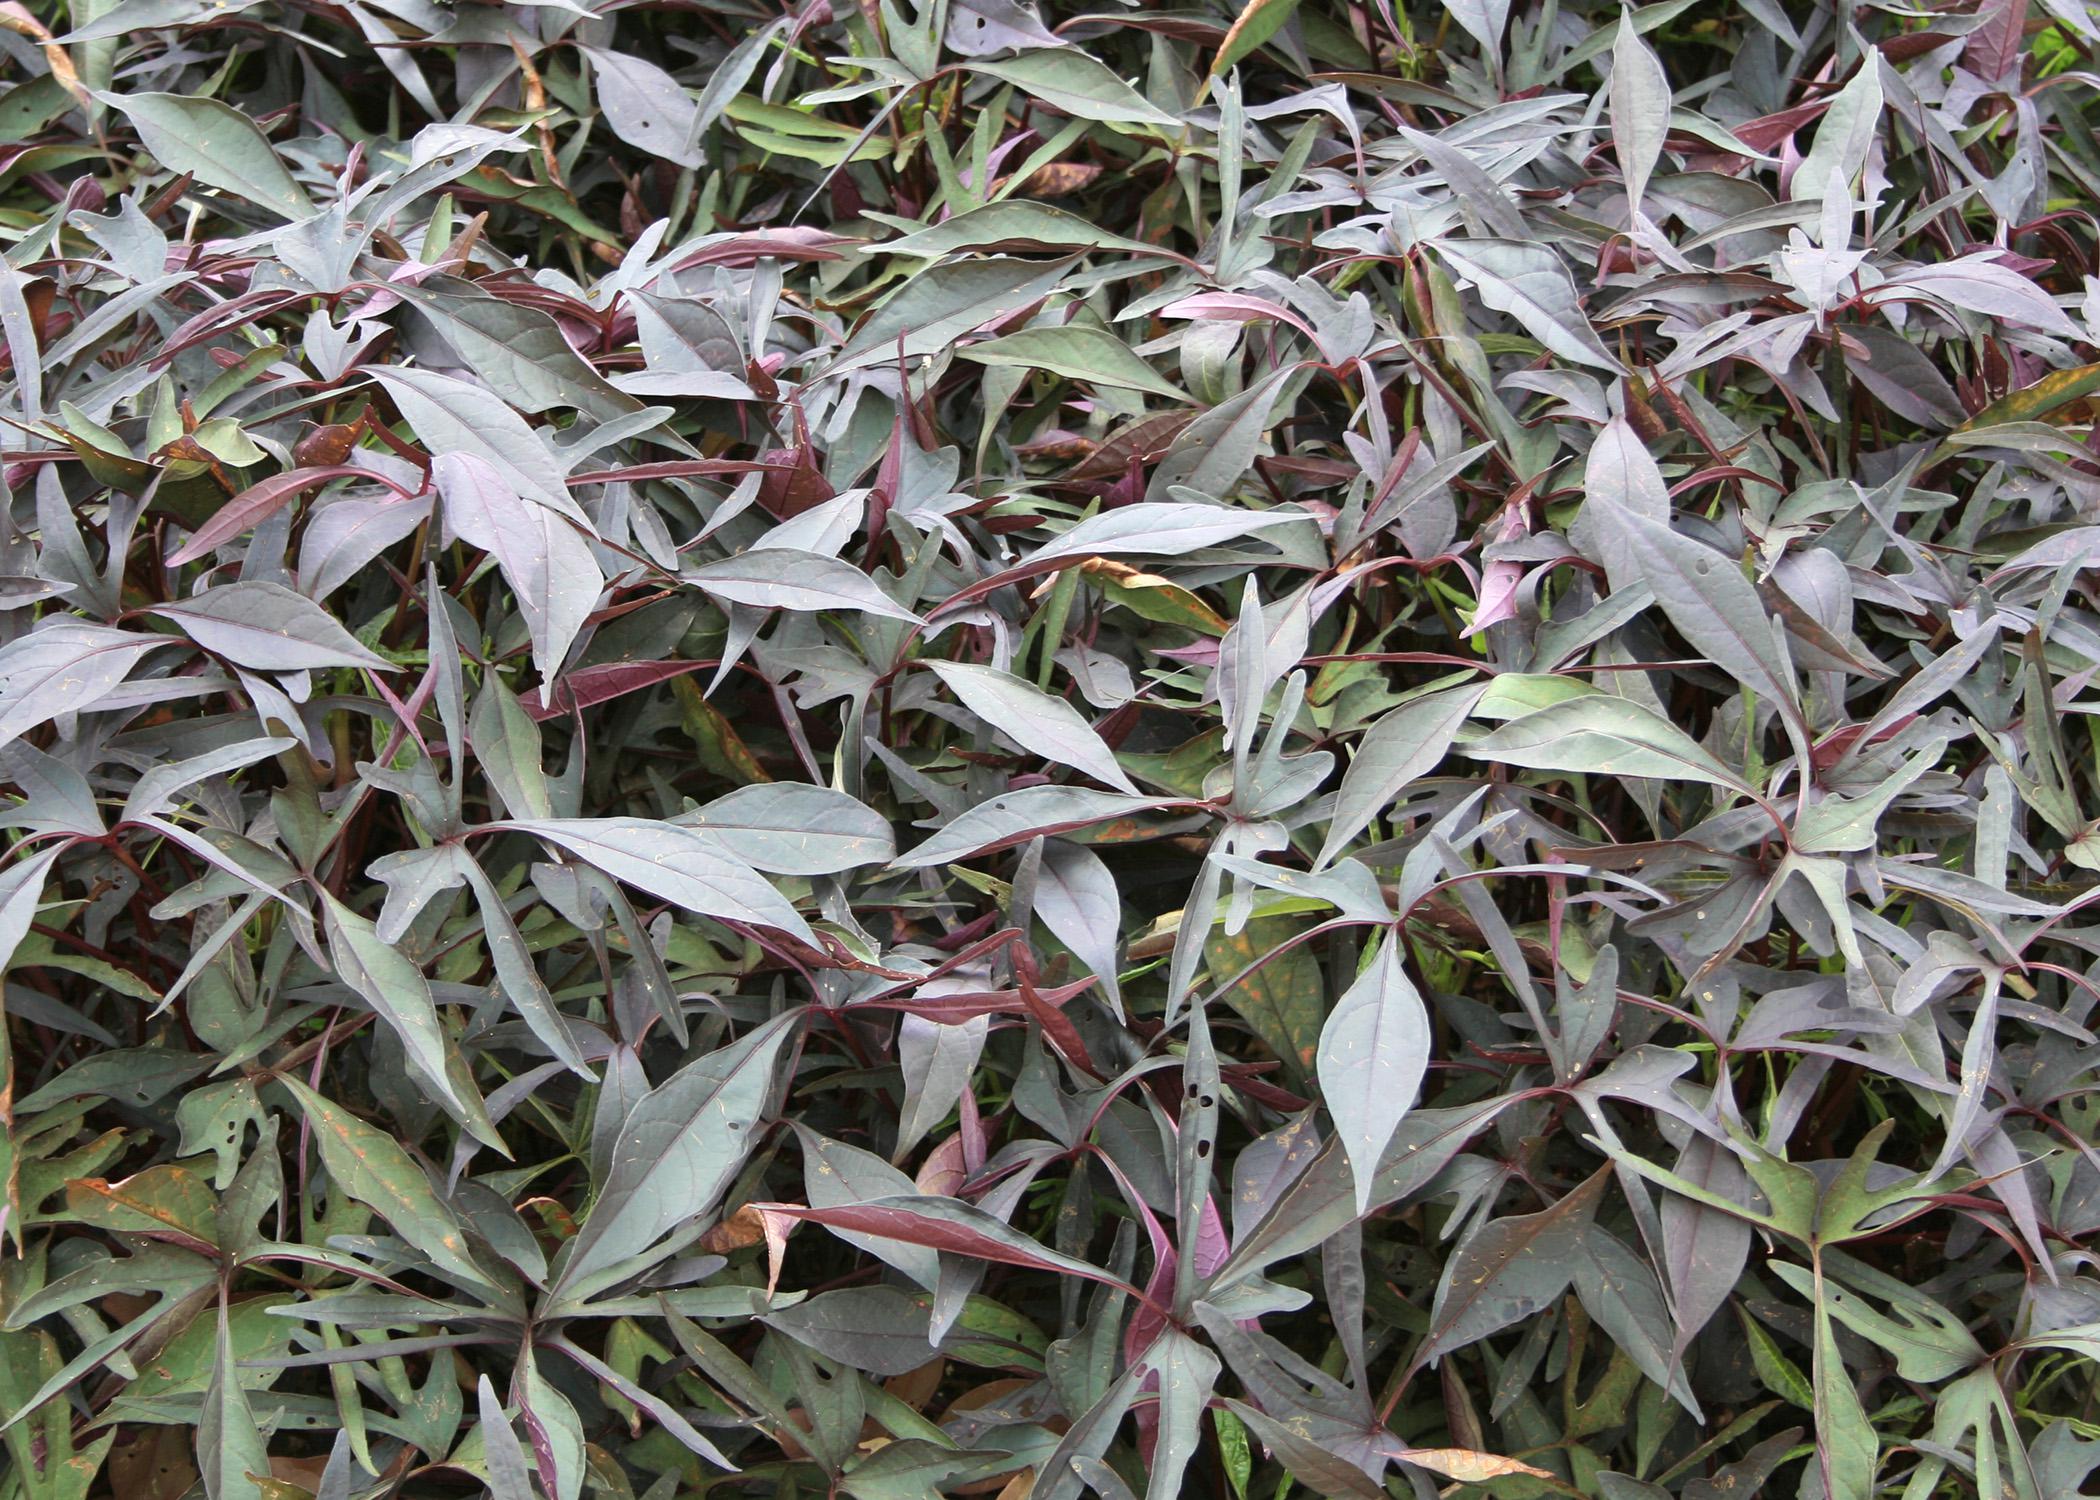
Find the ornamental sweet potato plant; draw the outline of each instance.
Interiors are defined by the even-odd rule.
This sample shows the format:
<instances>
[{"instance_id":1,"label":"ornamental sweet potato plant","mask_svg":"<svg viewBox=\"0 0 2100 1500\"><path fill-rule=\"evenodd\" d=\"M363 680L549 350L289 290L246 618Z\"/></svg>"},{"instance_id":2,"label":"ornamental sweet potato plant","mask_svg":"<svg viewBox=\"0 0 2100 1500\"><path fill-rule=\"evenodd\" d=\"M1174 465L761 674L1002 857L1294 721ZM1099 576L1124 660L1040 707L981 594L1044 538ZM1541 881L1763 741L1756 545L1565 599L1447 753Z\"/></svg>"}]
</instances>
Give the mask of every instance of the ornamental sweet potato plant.
<instances>
[{"instance_id":1,"label":"ornamental sweet potato plant","mask_svg":"<svg viewBox=\"0 0 2100 1500\"><path fill-rule=\"evenodd\" d=\"M561 1500L1601 1497L1605 1500L2055 1500L2100 1493L2100 518L2099 13L2084 0L1196 0L1184 7L1046 0L5 0L0 81L0 1500Z\"/></svg>"}]
</instances>

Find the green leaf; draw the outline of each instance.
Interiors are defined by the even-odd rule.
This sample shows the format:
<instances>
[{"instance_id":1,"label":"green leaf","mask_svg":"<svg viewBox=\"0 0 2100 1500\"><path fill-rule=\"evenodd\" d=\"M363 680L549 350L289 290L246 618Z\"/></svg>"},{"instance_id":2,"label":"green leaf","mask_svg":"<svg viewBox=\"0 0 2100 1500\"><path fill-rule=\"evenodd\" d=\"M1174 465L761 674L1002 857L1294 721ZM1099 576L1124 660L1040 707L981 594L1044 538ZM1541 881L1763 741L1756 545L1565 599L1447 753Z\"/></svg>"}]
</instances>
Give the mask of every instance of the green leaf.
<instances>
[{"instance_id":1,"label":"green leaf","mask_svg":"<svg viewBox=\"0 0 2100 1500\"><path fill-rule=\"evenodd\" d=\"M1357 1213L1367 1213L1376 1187L1377 1167L1396 1129L1417 1098L1431 1054L1429 1013L1401 965L1398 933L1389 933L1374 957L1340 999L1321 1032L1317 1063L1321 1091L1355 1181Z\"/></svg>"},{"instance_id":2,"label":"green leaf","mask_svg":"<svg viewBox=\"0 0 2100 1500\"><path fill-rule=\"evenodd\" d=\"M1570 698L1510 721L1484 736L1458 743L1459 754L1539 770L1700 781L1747 792L1742 781L1672 723L1629 699L1601 693Z\"/></svg>"},{"instance_id":3,"label":"green leaf","mask_svg":"<svg viewBox=\"0 0 2100 1500\"><path fill-rule=\"evenodd\" d=\"M1299 0L1249 0L1228 31L1209 68L1209 76L1215 78L1226 74L1232 67L1267 43L1290 19L1298 8Z\"/></svg>"},{"instance_id":4,"label":"green leaf","mask_svg":"<svg viewBox=\"0 0 2100 1500\"><path fill-rule=\"evenodd\" d=\"M1860 1401L1855 1378L1844 1366L1834 1335L1820 1263L1813 1277L1814 1317L1813 1402L1817 1439L1817 1461L1828 1500L1873 1500L1879 1456L1879 1438Z\"/></svg>"},{"instance_id":5,"label":"green leaf","mask_svg":"<svg viewBox=\"0 0 2100 1500\"><path fill-rule=\"evenodd\" d=\"M841 1142L830 1140L799 1124L794 1129L804 1155L804 1196L812 1206L825 1208L849 1205L873 1198L906 1195L916 1190L912 1180L878 1155ZM834 1228L840 1238L892 1266L928 1291L937 1290L940 1280L939 1255L931 1248L874 1235Z\"/></svg>"},{"instance_id":6,"label":"green leaf","mask_svg":"<svg viewBox=\"0 0 2100 1500\"><path fill-rule=\"evenodd\" d=\"M1214 983L1233 981L1218 997L1245 1021L1268 1051L1283 1062L1286 1077L1296 1081L1312 1076L1327 1005L1327 982L1314 947L1298 940L1304 924L1286 917L1256 917L1237 933L1213 932L1205 943L1205 958Z\"/></svg>"},{"instance_id":7,"label":"green leaf","mask_svg":"<svg viewBox=\"0 0 2100 1500\"><path fill-rule=\"evenodd\" d=\"M1144 1356L1144 1365L1157 1376L1159 1425L1158 1436L1148 1474L1148 1500L1178 1500L1186 1470L1201 1440L1202 1417L1212 1397L1222 1365L1217 1354L1171 1326L1163 1331Z\"/></svg>"},{"instance_id":8,"label":"green leaf","mask_svg":"<svg viewBox=\"0 0 2100 1500\"><path fill-rule=\"evenodd\" d=\"M1077 47L1025 51L1014 57L995 61L971 60L967 65L974 71L1014 84L1028 94L1076 118L1116 125L1148 126L1165 131L1179 130L1181 121L1157 108L1095 57Z\"/></svg>"},{"instance_id":9,"label":"green leaf","mask_svg":"<svg viewBox=\"0 0 2100 1500\"><path fill-rule=\"evenodd\" d=\"M345 1193L380 1214L402 1238L424 1254L440 1272L481 1287L498 1284L475 1260L459 1217L438 1196L425 1172L394 1137L368 1124L296 1080L286 1077L279 1080L295 1097L308 1117L322 1160L332 1180Z\"/></svg>"},{"instance_id":10,"label":"green leaf","mask_svg":"<svg viewBox=\"0 0 2100 1500\"><path fill-rule=\"evenodd\" d=\"M964 1450L910 1437L885 1444L853 1462L839 1481L841 1490L859 1500L920 1500L925 1497L954 1491L944 1488L1006 1472L1013 1464L1013 1456L999 1449Z\"/></svg>"},{"instance_id":11,"label":"green leaf","mask_svg":"<svg viewBox=\"0 0 2100 1500\"><path fill-rule=\"evenodd\" d=\"M1557 253L1548 244L1491 239L1435 242L1435 250L1455 274L1473 282L1482 300L1493 310L1510 314L1533 338L1562 359L1616 373L1620 365L1601 343L1580 306L1573 281Z\"/></svg>"},{"instance_id":12,"label":"green leaf","mask_svg":"<svg viewBox=\"0 0 2100 1500\"><path fill-rule=\"evenodd\" d=\"M1071 263L1068 258L1050 262L998 257L938 264L920 272L864 319L834 358L826 373L836 375L869 366L940 353L963 334L1042 300L1060 285Z\"/></svg>"},{"instance_id":13,"label":"green leaf","mask_svg":"<svg viewBox=\"0 0 2100 1500\"><path fill-rule=\"evenodd\" d=\"M436 277L419 285L404 282L399 291L491 389L517 410L531 414L571 406L603 422L640 410L643 403L613 387L569 343L555 319L541 309L480 292L469 282Z\"/></svg>"},{"instance_id":14,"label":"green leaf","mask_svg":"<svg viewBox=\"0 0 2100 1500\"><path fill-rule=\"evenodd\" d=\"M1086 383L1146 391L1181 404L1187 401L1187 392L1161 376L1114 334L1082 324L1062 327L1036 327L958 348L958 356L977 363L1044 371Z\"/></svg>"},{"instance_id":15,"label":"green leaf","mask_svg":"<svg viewBox=\"0 0 2100 1500\"><path fill-rule=\"evenodd\" d=\"M102 103L123 112L149 152L171 173L192 173L200 183L232 194L287 220L303 220L316 212L313 204L256 125L242 112L214 99L166 93L97 94Z\"/></svg>"},{"instance_id":16,"label":"green leaf","mask_svg":"<svg viewBox=\"0 0 2100 1500\"><path fill-rule=\"evenodd\" d=\"M1753 1367L1764 1386L1785 1401L1804 1410L1813 1409L1815 1398L1810 1381L1784 1353L1765 1329L1748 1311L1738 1308L1739 1317L1750 1351Z\"/></svg>"},{"instance_id":17,"label":"green leaf","mask_svg":"<svg viewBox=\"0 0 2100 1500\"><path fill-rule=\"evenodd\" d=\"M779 1056L802 1024L802 1012L789 1010L728 1046L699 1058L633 1103L620 1129L610 1168L575 1238L567 1243L554 1271L549 1294L575 1303L606 1283L607 1274L646 1255L663 1237L712 1215L753 1143L753 1132L774 1087Z\"/></svg>"},{"instance_id":18,"label":"green leaf","mask_svg":"<svg viewBox=\"0 0 2100 1500\"><path fill-rule=\"evenodd\" d=\"M267 1448L254 1417L241 1381L236 1377L236 1363L223 1299L216 1310L217 1333L210 1377L196 1425L197 1464L209 1500L264 1500L263 1483L272 1477Z\"/></svg>"},{"instance_id":19,"label":"green leaf","mask_svg":"<svg viewBox=\"0 0 2100 1500\"><path fill-rule=\"evenodd\" d=\"M1442 690L1413 700L1382 716L1363 736L1336 795L1332 820L1315 868L1329 865L1378 816L1386 810L1409 784L1435 769L1449 751L1469 714L1490 688L1484 683Z\"/></svg>"},{"instance_id":20,"label":"green leaf","mask_svg":"<svg viewBox=\"0 0 2100 1500\"><path fill-rule=\"evenodd\" d=\"M1706 1420L1671 1339L1672 1315L1657 1273L1618 1237L1592 1222L1580 1237L1576 1250L1572 1284L1586 1311L1655 1386L1667 1390L1697 1423Z\"/></svg>"},{"instance_id":21,"label":"green leaf","mask_svg":"<svg viewBox=\"0 0 2100 1500\"><path fill-rule=\"evenodd\" d=\"M1958 1316L1937 1300L1840 1253L1824 1251L1821 1290L1825 1307L1838 1322L1887 1351L1895 1360L1902 1379L1936 1385L1984 1364L1990 1356ZM1798 1293L1813 1301L1818 1285L1811 1269L1776 1260L1769 1269ZM1840 1277L1889 1302L1891 1317L1839 1283Z\"/></svg>"},{"instance_id":22,"label":"green leaf","mask_svg":"<svg viewBox=\"0 0 2100 1500\"><path fill-rule=\"evenodd\" d=\"M1034 754L1081 771L1134 797L1139 792L1094 728L1066 699L1056 697L1009 673L975 664L929 659L924 663L964 706L984 722Z\"/></svg>"},{"instance_id":23,"label":"green leaf","mask_svg":"<svg viewBox=\"0 0 2100 1500\"><path fill-rule=\"evenodd\" d=\"M477 1382L477 1409L488 1480L493 1500L533 1500L527 1461L508 1414L487 1375L482 1373Z\"/></svg>"}]
</instances>

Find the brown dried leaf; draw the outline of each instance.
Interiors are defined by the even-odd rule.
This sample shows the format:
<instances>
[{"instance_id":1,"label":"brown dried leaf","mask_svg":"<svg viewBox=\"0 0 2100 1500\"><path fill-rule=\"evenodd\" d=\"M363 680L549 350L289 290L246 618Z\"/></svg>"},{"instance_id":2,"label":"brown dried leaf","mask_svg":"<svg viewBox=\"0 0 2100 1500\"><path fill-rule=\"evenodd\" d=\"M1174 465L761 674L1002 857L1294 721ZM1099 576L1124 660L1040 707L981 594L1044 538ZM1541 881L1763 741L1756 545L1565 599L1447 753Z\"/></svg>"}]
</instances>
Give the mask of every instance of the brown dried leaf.
<instances>
[{"instance_id":1,"label":"brown dried leaf","mask_svg":"<svg viewBox=\"0 0 2100 1500\"><path fill-rule=\"evenodd\" d=\"M1557 1477L1549 1472L1514 1459L1463 1448L1441 1449L1403 1449L1391 1455L1402 1461L1465 1483L1481 1483L1500 1478L1522 1476L1551 1480Z\"/></svg>"}]
</instances>

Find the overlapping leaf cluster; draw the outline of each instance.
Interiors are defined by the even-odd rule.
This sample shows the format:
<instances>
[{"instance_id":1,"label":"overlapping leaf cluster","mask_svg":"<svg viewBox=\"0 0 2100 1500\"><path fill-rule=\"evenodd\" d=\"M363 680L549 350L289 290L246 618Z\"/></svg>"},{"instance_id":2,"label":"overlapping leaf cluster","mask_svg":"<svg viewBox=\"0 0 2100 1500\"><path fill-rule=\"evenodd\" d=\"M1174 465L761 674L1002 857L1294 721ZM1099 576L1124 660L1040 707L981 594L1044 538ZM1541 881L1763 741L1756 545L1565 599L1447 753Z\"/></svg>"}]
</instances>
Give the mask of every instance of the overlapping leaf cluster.
<instances>
[{"instance_id":1,"label":"overlapping leaf cluster","mask_svg":"<svg viewBox=\"0 0 2100 1500\"><path fill-rule=\"evenodd\" d=\"M437 0L11 0L0 8L0 473L0 958L4 958L0 1500L932 1496L2056 1497L2095 1492L2100 1317L2096 882L2100 536L2094 15L2081 0L1302 3L1046 6L1003 0L441 3Z\"/></svg>"}]
</instances>

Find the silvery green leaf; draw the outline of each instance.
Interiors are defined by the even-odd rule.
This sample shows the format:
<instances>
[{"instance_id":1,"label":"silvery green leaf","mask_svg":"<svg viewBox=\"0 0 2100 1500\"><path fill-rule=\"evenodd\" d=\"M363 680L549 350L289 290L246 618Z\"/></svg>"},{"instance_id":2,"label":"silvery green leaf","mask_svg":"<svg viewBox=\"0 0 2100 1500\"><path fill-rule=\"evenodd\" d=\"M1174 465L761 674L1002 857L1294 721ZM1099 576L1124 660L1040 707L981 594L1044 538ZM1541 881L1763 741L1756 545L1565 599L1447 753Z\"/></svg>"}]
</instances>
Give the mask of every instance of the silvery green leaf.
<instances>
[{"instance_id":1,"label":"silvery green leaf","mask_svg":"<svg viewBox=\"0 0 2100 1500\"><path fill-rule=\"evenodd\" d=\"M898 1038L898 1054L906 1084L906 1099L893 1156L901 1160L954 1108L978 1063L989 1027L989 1017L981 1015L951 1026L908 1015L901 1020Z\"/></svg>"},{"instance_id":2,"label":"silvery green leaf","mask_svg":"<svg viewBox=\"0 0 2100 1500\"><path fill-rule=\"evenodd\" d=\"M1179 556L1308 517L1291 511L1261 511L1174 501L1148 501L1115 509L1082 521L1033 553L1030 564L1038 567L1047 562L1094 556Z\"/></svg>"},{"instance_id":3,"label":"silvery green leaf","mask_svg":"<svg viewBox=\"0 0 2100 1500\"><path fill-rule=\"evenodd\" d=\"M1073 768L1134 796L1138 791L1096 731L1071 704L1011 675L986 666L930 659L925 663L975 716L1032 753Z\"/></svg>"},{"instance_id":4,"label":"silvery green leaf","mask_svg":"<svg viewBox=\"0 0 2100 1500\"><path fill-rule=\"evenodd\" d=\"M1071 46L1045 26L1035 7L1024 0L951 0L944 42L948 49L961 56L987 56L1006 50Z\"/></svg>"},{"instance_id":5,"label":"silvery green leaf","mask_svg":"<svg viewBox=\"0 0 2100 1500\"><path fill-rule=\"evenodd\" d=\"M627 52L593 47L583 49L596 73L597 101L613 131L624 141L649 154L691 169L702 165L694 143L697 110L693 98L666 72L644 59Z\"/></svg>"},{"instance_id":6,"label":"silvery green leaf","mask_svg":"<svg viewBox=\"0 0 2100 1500\"><path fill-rule=\"evenodd\" d=\"M1792 174L1787 196L1795 200L1827 201L1840 192L1850 194L1851 184L1864 168L1878 131L1884 99L1878 54L1869 53L1842 90L1837 94L1819 122L1812 146Z\"/></svg>"},{"instance_id":7,"label":"silvery green leaf","mask_svg":"<svg viewBox=\"0 0 2100 1500\"><path fill-rule=\"evenodd\" d=\"M1671 511L1668 489L1655 460L1623 414L1614 414L1593 441L1584 467L1585 504L1570 529L1570 538L1588 555L1602 561L1614 592L1638 585L1644 577L1639 565L1637 544L1617 522L1618 513L1634 514L1667 524Z\"/></svg>"},{"instance_id":8,"label":"silvery green leaf","mask_svg":"<svg viewBox=\"0 0 2100 1500\"><path fill-rule=\"evenodd\" d=\"M1619 519L1634 541L1641 574L1669 619L1693 646L1796 724L1801 721L1798 691L1789 662L1784 659L1768 613L1737 562L1678 532L1666 523L1627 511Z\"/></svg>"},{"instance_id":9,"label":"silvery green leaf","mask_svg":"<svg viewBox=\"0 0 2100 1500\"><path fill-rule=\"evenodd\" d=\"M1570 698L1513 719L1486 735L1459 744L1461 754L1537 769L1698 781L1739 789L1742 780L1668 720L1627 699L1600 693Z\"/></svg>"},{"instance_id":10,"label":"silvery green leaf","mask_svg":"<svg viewBox=\"0 0 2100 1500\"><path fill-rule=\"evenodd\" d=\"M239 666L268 671L299 671L331 667L362 667L389 671L391 664L359 643L336 619L307 597L274 582L244 580L215 587L174 604L158 606L153 612L173 621L202 648Z\"/></svg>"},{"instance_id":11,"label":"silvery green leaf","mask_svg":"<svg viewBox=\"0 0 2100 1500\"><path fill-rule=\"evenodd\" d=\"M279 219L301 220L314 212L314 206L257 126L242 112L215 99L170 93L105 94L100 101L124 113L154 156L173 171L192 173L201 182L269 211Z\"/></svg>"},{"instance_id":12,"label":"silvery green leaf","mask_svg":"<svg viewBox=\"0 0 2100 1500\"><path fill-rule=\"evenodd\" d=\"M0 745L11 743L29 730L61 716L87 711L117 688L150 650L174 643L169 639L63 617L0 646Z\"/></svg>"},{"instance_id":13,"label":"silvery green leaf","mask_svg":"<svg viewBox=\"0 0 2100 1500\"><path fill-rule=\"evenodd\" d=\"M1486 686L1466 685L1436 692L1402 705L1380 718L1363 736L1338 789L1328 833L1316 866L1328 866L1410 783L1441 764Z\"/></svg>"},{"instance_id":14,"label":"silvery green leaf","mask_svg":"<svg viewBox=\"0 0 2100 1500\"><path fill-rule=\"evenodd\" d=\"M1501 56L1510 7L1508 0L1456 0L1446 6L1451 18L1475 39L1489 57Z\"/></svg>"},{"instance_id":15,"label":"silvery green leaf","mask_svg":"<svg viewBox=\"0 0 2100 1500\"><path fill-rule=\"evenodd\" d=\"M683 576L707 594L731 604L806 612L842 610L913 622L919 617L893 599L866 574L839 559L805 551L767 547L687 568Z\"/></svg>"},{"instance_id":16,"label":"silvery green leaf","mask_svg":"<svg viewBox=\"0 0 2100 1500\"><path fill-rule=\"evenodd\" d=\"M941 350L961 335L1039 301L1057 286L1070 262L1064 260L1049 262L998 257L945 263L923 270L869 315L840 350L827 372L835 375L871 365L924 356Z\"/></svg>"},{"instance_id":17,"label":"silvery green leaf","mask_svg":"<svg viewBox=\"0 0 2100 1500\"><path fill-rule=\"evenodd\" d=\"M1621 365L1604 347L1581 309L1573 281L1557 253L1546 243L1470 238L1462 242L1440 239L1434 247L1455 276L1471 281L1488 307L1511 315L1534 339L1562 358L1617 373Z\"/></svg>"},{"instance_id":18,"label":"silvery green leaf","mask_svg":"<svg viewBox=\"0 0 2100 1500\"><path fill-rule=\"evenodd\" d=\"M763 877L700 830L638 818L536 818L501 825L538 836L585 861L608 876L697 914L727 921L755 923L812 943L815 937L794 907Z\"/></svg>"},{"instance_id":19,"label":"silvery green leaf","mask_svg":"<svg viewBox=\"0 0 2100 1500\"><path fill-rule=\"evenodd\" d=\"M575 640L598 602L606 581L584 534L563 514L521 498L503 474L485 460L468 452L440 453L432 462L432 479L442 499L447 524L462 540L493 555L510 583L531 632L534 660L542 676L541 701L550 702L557 676Z\"/></svg>"},{"instance_id":20,"label":"silvery green leaf","mask_svg":"<svg viewBox=\"0 0 2100 1500\"><path fill-rule=\"evenodd\" d=\"M1358 1213L1368 1212L1375 1187L1376 1168L1397 1127L1417 1098L1430 1056L1429 1018L1420 997L1401 966L1397 935L1390 936L1334 1008L1322 1031L1316 1060L1320 1086L1337 1138L1350 1163Z\"/></svg>"},{"instance_id":21,"label":"silvery green leaf","mask_svg":"<svg viewBox=\"0 0 2100 1500\"><path fill-rule=\"evenodd\" d=\"M1622 19L1613 49L1613 63L1609 81L1610 116L1614 149L1626 184L1630 210L1638 216L1649 179L1660 159L1670 121L1671 89L1661 61L1633 27Z\"/></svg>"},{"instance_id":22,"label":"silvery green leaf","mask_svg":"<svg viewBox=\"0 0 2100 1500\"><path fill-rule=\"evenodd\" d=\"M478 458L503 477L517 494L588 528L589 520L569 495L563 475L551 452L517 413L493 393L453 377L410 367L389 367L374 373L434 455L453 453Z\"/></svg>"},{"instance_id":23,"label":"silvery green leaf","mask_svg":"<svg viewBox=\"0 0 2100 1500\"><path fill-rule=\"evenodd\" d=\"M1117 125L1139 125L1169 130L1179 128L1180 121L1158 108L1090 53L1076 47L1031 49L1008 59L971 62L972 70L1015 85L1027 93L1074 117Z\"/></svg>"},{"instance_id":24,"label":"silvery green leaf","mask_svg":"<svg viewBox=\"0 0 2100 1500\"><path fill-rule=\"evenodd\" d=\"M1019 844L1037 836L1065 832L1172 805L1171 799L1142 797L1059 785L1040 785L1002 794L956 817L929 838L893 861L898 868L914 868L947 863Z\"/></svg>"},{"instance_id":25,"label":"silvery green leaf","mask_svg":"<svg viewBox=\"0 0 2100 1500\"><path fill-rule=\"evenodd\" d=\"M1033 906L1036 917L1097 976L1111 1005L1120 1009L1121 999L1117 970L1117 952L1122 923L1122 908L1117 881L1101 858L1083 845L1060 839L1046 841Z\"/></svg>"},{"instance_id":26,"label":"silvery green leaf","mask_svg":"<svg viewBox=\"0 0 2100 1500\"><path fill-rule=\"evenodd\" d=\"M775 874L811 876L837 874L867 865L885 863L896 856L892 824L872 808L840 791L801 783L777 782L743 787L673 820L683 826L694 828L752 867Z\"/></svg>"},{"instance_id":27,"label":"silvery green leaf","mask_svg":"<svg viewBox=\"0 0 2100 1500\"><path fill-rule=\"evenodd\" d=\"M550 1293L579 1300L599 1288L608 1271L643 1254L668 1232L710 1214L753 1144L752 1132L773 1088L779 1054L803 1021L800 1013L791 1011L765 1023L726 1047L695 1060L635 1103L628 1114L606 1178L579 1230L557 1260Z\"/></svg>"},{"instance_id":28,"label":"silvery green leaf","mask_svg":"<svg viewBox=\"0 0 2100 1500\"><path fill-rule=\"evenodd\" d=\"M322 911L329 950L337 975L370 1006L399 1039L421 1084L435 1094L462 1122L478 1122L482 1115L480 1100L462 1094L451 1075L448 1041L425 975L409 957L379 940L371 922L324 893Z\"/></svg>"}]
</instances>

